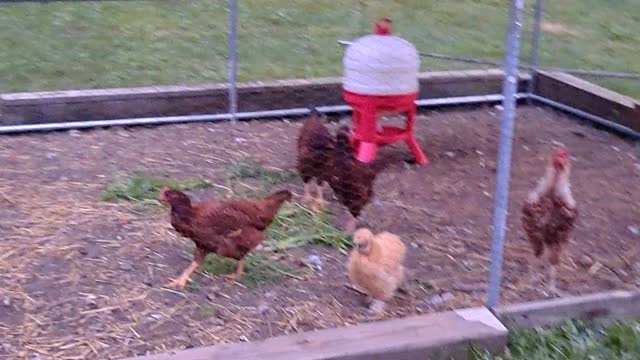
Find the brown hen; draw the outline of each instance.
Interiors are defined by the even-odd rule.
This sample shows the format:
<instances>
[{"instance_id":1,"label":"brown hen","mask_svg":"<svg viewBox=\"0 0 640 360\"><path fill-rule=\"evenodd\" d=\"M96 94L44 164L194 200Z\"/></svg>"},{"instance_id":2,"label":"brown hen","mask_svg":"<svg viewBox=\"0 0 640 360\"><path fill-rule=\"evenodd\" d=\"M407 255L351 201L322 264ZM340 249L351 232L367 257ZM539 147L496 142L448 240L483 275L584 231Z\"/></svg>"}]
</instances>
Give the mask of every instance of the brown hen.
<instances>
[{"instance_id":1,"label":"brown hen","mask_svg":"<svg viewBox=\"0 0 640 360\"><path fill-rule=\"evenodd\" d=\"M331 175L332 165L332 156L335 144L335 140L327 128L322 122L315 107L311 112L310 116L306 119L300 131L297 145L298 149L297 156L297 170L304 183L304 195L305 201L309 202L313 200L310 193L311 180L315 180L317 195L312 204L312 210L318 211L324 207L326 203L324 199L324 190Z\"/></svg>"},{"instance_id":2,"label":"brown hen","mask_svg":"<svg viewBox=\"0 0 640 360\"><path fill-rule=\"evenodd\" d=\"M226 278L234 280L241 276L243 272L243 258L264 239L264 231L269 227L282 204L291 199L291 193L287 190L281 190L265 198L256 200L235 200L223 202L213 202L209 201L193 203L189 197L181 191L164 188L161 192L160 201L171 206L171 224L178 233L193 240L196 246L194 250L194 258L192 262L177 279L167 285L172 286L184 287L189 279L190 275L201 265L208 253L215 253L238 261L236 273L225 275Z\"/></svg>"},{"instance_id":3,"label":"brown hen","mask_svg":"<svg viewBox=\"0 0 640 360\"><path fill-rule=\"evenodd\" d=\"M539 182L535 189L530 193L522 211L522 221L524 230L537 258L541 258L546 248L549 252L550 273L549 280L549 290L555 294L559 294L556 285L556 267L559 263L561 254L569 239L570 234L574 227L578 214L575 200L572 195L569 180L570 171L569 154L566 148L560 148L554 154L546 169L545 175Z\"/></svg>"},{"instance_id":4,"label":"brown hen","mask_svg":"<svg viewBox=\"0 0 640 360\"><path fill-rule=\"evenodd\" d=\"M369 203L373 196L373 187L376 176L376 173L370 165L357 160L350 145L349 134L350 130L347 126L343 126L338 129L336 136L336 143L333 158L333 170L329 183L339 201L348 209L352 217L345 227L345 231L352 232L355 230L357 219L364 207Z\"/></svg>"}]
</instances>

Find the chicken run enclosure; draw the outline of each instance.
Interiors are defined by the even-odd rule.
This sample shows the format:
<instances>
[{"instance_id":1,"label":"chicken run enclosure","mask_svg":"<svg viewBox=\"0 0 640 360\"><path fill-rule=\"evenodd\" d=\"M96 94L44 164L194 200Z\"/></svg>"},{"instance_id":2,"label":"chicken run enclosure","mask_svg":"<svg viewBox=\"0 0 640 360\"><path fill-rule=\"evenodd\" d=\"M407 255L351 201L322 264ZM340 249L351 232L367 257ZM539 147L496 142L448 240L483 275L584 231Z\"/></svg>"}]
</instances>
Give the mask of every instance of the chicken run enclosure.
<instances>
[{"instance_id":1,"label":"chicken run enclosure","mask_svg":"<svg viewBox=\"0 0 640 360\"><path fill-rule=\"evenodd\" d=\"M251 341L276 336L445 310L640 287L640 71L638 56L640 2L629 0L603 5L594 0L557 2L529 1L373 1L202 0L187 2L165 1L0 2L0 153L0 359L115 359L195 347ZM391 33L409 41L419 52L417 113L413 135L429 162L419 165L404 142L381 147L368 166L376 172L372 197L357 218L357 226L397 234L406 246L406 282L380 314L368 313L363 292L351 284L346 263L353 246L351 234L344 231L351 217L336 195L340 186L359 187L343 179L326 188L324 209L305 199L305 186L298 172L298 137L313 106L332 135L342 126L355 126L342 90L343 55L359 38L372 33L374 21L386 15L392 20ZM163 187L182 190L194 201L254 200L286 188L294 196L280 208L261 243L246 256L244 276L232 282L219 275L235 270L236 261L210 253L185 288L165 286L193 261L194 242L178 234L171 223L170 208L158 200ZM522 226L521 211L556 148L563 146L570 152L572 192L580 212L557 269L558 294L549 293L546 256L537 262ZM378 123L403 127L404 117L384 112Z\"/></svg>"}]
</instances>

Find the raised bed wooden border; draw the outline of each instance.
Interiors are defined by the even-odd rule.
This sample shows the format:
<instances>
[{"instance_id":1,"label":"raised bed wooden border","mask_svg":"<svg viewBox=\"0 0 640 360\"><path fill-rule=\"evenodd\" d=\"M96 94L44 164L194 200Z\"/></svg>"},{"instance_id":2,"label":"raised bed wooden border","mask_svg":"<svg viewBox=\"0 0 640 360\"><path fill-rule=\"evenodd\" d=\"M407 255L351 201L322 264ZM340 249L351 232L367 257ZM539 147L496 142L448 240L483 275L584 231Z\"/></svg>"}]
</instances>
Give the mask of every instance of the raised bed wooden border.
<instances>
[{"instance_id":1,"label":"raised bed wooden border","mask_svg":"<svg viewBox=\"0 0 640 360\"><path fill-rule=\"evenodd\" d=\"M366 360L467 359L472 346L498 353L504 350L507 343L508 331L512 329L554 325L569 319L603 322L640 318L640 291L612 291L583 296L571 297L496 307L492 312L485 308L465 309L338 328L277 337L255 342L219 345L131 358L125 360L215 360L219 359L250 360Z\"/></svg>"}]
</instances>

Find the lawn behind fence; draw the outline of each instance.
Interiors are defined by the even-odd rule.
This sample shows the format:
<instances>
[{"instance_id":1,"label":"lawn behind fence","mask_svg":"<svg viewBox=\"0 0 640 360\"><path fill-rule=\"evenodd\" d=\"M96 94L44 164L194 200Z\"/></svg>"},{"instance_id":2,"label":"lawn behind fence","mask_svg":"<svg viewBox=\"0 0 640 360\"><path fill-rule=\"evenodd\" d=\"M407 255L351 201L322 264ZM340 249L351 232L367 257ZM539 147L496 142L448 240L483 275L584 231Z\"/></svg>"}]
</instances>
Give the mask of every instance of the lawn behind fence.
<instances>
[{"instance_id":1,"label":"lawn behind fence","mask_svg":"<svg viewBox=\"0 0 640 360\"><path fill-rule=\"evenodd\" d=\"M0 4L0 91L5 92L204 83L226 81L228 12L227 1L195 1L159 0L155 1L72 2ZM335 42L339 39L351 39L370 32L373 19L385 14L394 20L396 33L410 40L422 51L501 60L508 10L508 0L461 0L455 1L421 0L386 1L358 0L239 0L239 77L240 81L333 76L341 75L342 48ZM640 72L640 0L565 0L546 2L540 59L544 65ZM599 80L598 83L640 99L640 80ZM422 70L461 69L479 66L422 58ZM523 60L528 61L533 1L528 1L523 46Z\"/></svg>"}]
</instances>

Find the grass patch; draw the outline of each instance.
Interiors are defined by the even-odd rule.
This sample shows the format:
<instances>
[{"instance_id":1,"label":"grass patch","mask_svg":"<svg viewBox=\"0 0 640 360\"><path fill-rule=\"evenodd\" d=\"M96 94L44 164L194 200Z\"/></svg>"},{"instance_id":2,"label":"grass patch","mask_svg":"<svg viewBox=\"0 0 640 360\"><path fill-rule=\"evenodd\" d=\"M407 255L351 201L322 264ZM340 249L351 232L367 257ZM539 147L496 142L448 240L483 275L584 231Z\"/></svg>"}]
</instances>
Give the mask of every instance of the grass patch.
<instances>
[{"instance_id":1,"label":"grass patch","mask_svg":"<svg viewBox=\"0 0 640 360\"><path fill-rule=\"evenodd\" d=\"M228 10L225 1L194 0L190 1L53 2L0 4L0 49L0 91L36 91L66 89L205 83L226 81ZM509 8L507 0L460 0L456 1L422 0L385 1L379 0L244 0L239 4L238 55L238 77L240 81L337 76L341 75L343 50L335 41L339 39L351 39L371 32L373 19L388 14L394 21L394 32L408 39L423 51L502 60ZM640 14L638 0L565 0L545 2L544 21L568 29L563 32L544 31L541 41L540 64L548 66L577 67L640 72L637 49L640 42ZM634 80L601 79L599 83L632 96L640 97L640 82ZM528 62L534 2L526 2L521 59ZM479 66L422 58L422 70L460 69Z\"/></svg>"},{"instance_id":2,"label":"grass patch","mask_svg":"<svg viewBox=\"0 0 640 360\"><path fill-rule=\"evenodd\" d=\"M508 350L502 355L493 357L491 355L475 352L475 360L550 360L558 359L569 360L613 360L618 359L623 360L640 359L640 322L617 322L607 326L588 325L581 322L566 322L560 326L548 329L540 329L516 331L510 335Z\"/></svg>"},{"instance_id":3,"label":"grass patch","mask_svg":"<svg viewBox=\"0 0 640 360\"><path fill-rule=\"evenodd\" d=\"M247 255L245 259L244 275L238 281L249 288L254 288L262 285L275 284L288 274L293 274L293 270L268 258L267 256L253 252ZM219 275L229 273L235 271L237 262L231 259L219 256L215 254L209 254L207 258L202 266L202 270L213 275Z\"/></svg>"},{"instance_id":4,"label":"grass patch","mask_svg":"<svg viewBox=\"0 0 640 360\"><path fill-rule=\"evenodd\" d=\"M121 200L133 202L152 201L158 199L159 191L164 187L179 190L191 190L211 187L212 183L203 179L196 179L183 181L179 181L171 179L164 179L146 175L141 172L134 172L131 176L114 178L106 187L102 195L104 201L116 202Z\"/></svg>"},{"instance_id":5,"label":"grass patch","mask_svg":"<svg viewBox=\"0 0 640 360\"><path fill-rule=\"evenodd\" d=\"M226 170L226 175L229 180L251 179L259 182L265 185L270 186L289 182L295 179L297 176L295 172L288 170L271 167L266 167L252 160L245 160L228 166Z\"/></svg>"},{"instance_id":6,"label":"grass patch","mask_svg":"<svg viewBox=\"0 0 640 360\"><path fill-rule=\"evenodd\" d=\"M318 244L332 247L336 249L341 253L346 254L351 245L350 235L347 235L331 224L329 220L330 214L326 211L314 216L309 210L296 203L288 203L283 206L275 218L273 223L267 231L267 239L264 243L266 249L270 251L282 251L292 248L301 247L313 244Z\"/></svg>"}]
</instances>

